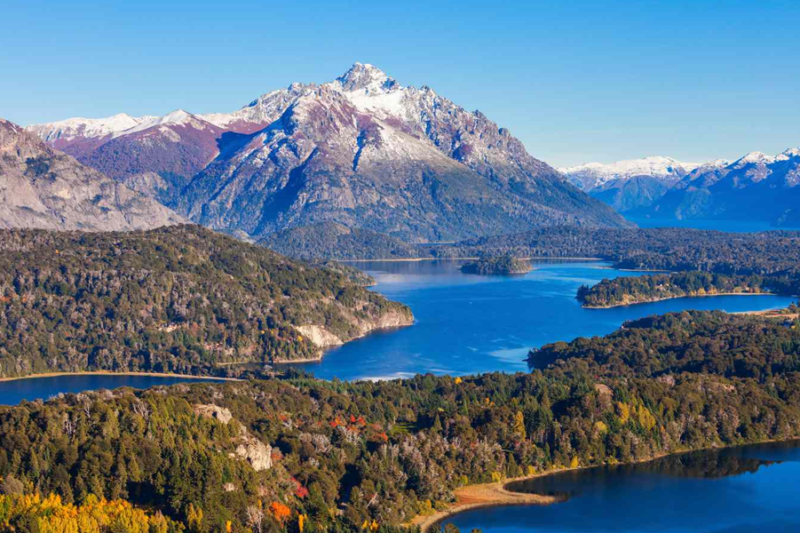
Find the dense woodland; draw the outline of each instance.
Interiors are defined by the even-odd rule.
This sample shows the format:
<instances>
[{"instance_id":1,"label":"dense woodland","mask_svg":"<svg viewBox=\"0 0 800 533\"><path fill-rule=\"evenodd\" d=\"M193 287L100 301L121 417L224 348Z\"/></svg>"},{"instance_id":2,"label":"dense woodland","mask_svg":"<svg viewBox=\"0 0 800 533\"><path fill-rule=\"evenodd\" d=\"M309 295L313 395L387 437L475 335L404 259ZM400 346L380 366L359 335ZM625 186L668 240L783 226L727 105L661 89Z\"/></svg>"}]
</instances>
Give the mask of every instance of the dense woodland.
<instances>
[{"instance_id":1,"label":"dense woodland","mask_svg":"<svg viewBox=\"0 0 800 533\"><path fill-rule=\"evenodd\" d=\"M124 390L68 395L52 401L0 408L0 476L15 480L24 493L58 493L67 504L87 502L89 497L120 498L185 523L190 531L350 531L393 527L448 503L456 486L570 467L633 461L675 451L796 437L800 434L800 330L764 318L689 311L630 323L610 336L549 345L530 356L537 368L530 374L491 374L457 378L428 375L390 382L324 382L293 373L280 380L175 385L138 392Z\"/></svg>"},{"instance_id":2,"label":"dense woodland","mask_svg":"<svg viewBox=\"0 0 800 533\"><path fill-rule=\"evenodd\" d=\"M791 293L791 289L777 283L771 283L770 278L757 275L729 275L701 272L680 272L678 273L648 275L636 277L620 277L612 279L606 279L590 287L585 285L579 288L577 298L586 307L610 307L689 296L703 296L721 294L754 294L774 292Z\"/></svg>"},{"instance_id":3,"label":"dense woodland","mask_svg":"<svg viewBox=\"0 0 800 533\"><path fill-rule=\"evenodd\" d=\"M523 274L529 272L532 268L530 262L507 255L500 256L485 256L462 265L461 271L468 274L489 275L502 275Z\"/></svg>"},{"instance_id":4,"label":"dense woodland","mask_svg":"<svg viewBox=\"0 0 800 533\"><path fill-rule=\"evenodd\" d=\"M384 259L417 257L420 252L415 246L386 235L363 229L350 228L337 223L329 222L284 230L265 236L259 243L282 254L295 258L306 260Z\"/></svg>"},{"instance_id":5,"label":"dense woodland","mask_svg":"<svg viewBox=\"0 0 800 533\"><path fill-rule=\"evenodd\" d=\"M611 262L616 268L695 273L684 277L675 277L670 283L669 294L659 295L664 289L661 277L644 278L637 286L625 278L606 283L593 294L582 291L581 296L597 300L590 305L601 306L617 305L660 298L690 295L693 290L711 292L726 292L725 287L741 285L742 276L747 276L750 283L769 286L775 293L793 295L800 293L800 233L783 231L752 233L730 233L680 228L631 229L597 229L573 227L561 227L533 230L528 232L468 240L452 244L404 246L387 245L392 239L375 234L364 235L358 230L350 230L327 245L318 242L322 236L328 236L333 230L324 225L291 230L286 234L287 244L264 242L290 255L306 256L305 249L314 250L317 256L328 255L336 259L409 257L432 258L491 257L576 258L595 258ZM339 246L338 240L346 237L347 245ZM705 277L699 273L717 274L712 278ZM754 275L769 279L758 280ZM749 285L754 291L757 285Z\"/></svg>"},{"instance_id":6,"label":"dense woodland","mask_svg":"<svg viewBox=\"0 0 800 533\"><path fill-rule=\"evenodd\" d=\"M777 231L754 233L735 233L679 228L629 229L586 229L570 227L561 227L523 233L464 241L452 246L432 247L431 252L439 257L465 257L483 254L509 254L520 257L590 257L611 261L619 268L654 270L713 272L727 274L763 274L794 270L800 263L800 232Z\"/></svg>"},{"instance_id":7,"label":"dense woodland","mask_svg":"<svg viewBox=\"0 0 800 533\"><path fill-rule=\"evenodd\" d=\"M578 365L593 375L616 378L635 377L659 378L674 377L687 372L721 376L727 378L748 378L763 384L771 383L780 376L792 376L800 370L800 326L798 320L774 319L748 315L734 315L723 312L685 311L626 322L618 331L603 337L579 338L571 342L556 342L531 351L528 360L532 368L556 368L573 370Z\"/></svg>"},{"instance_id":8,"label":"dense woodland","mask_svg":"<svg viewBox=\"0 0 800 533\"><path fill-rule=\"evenodd\" d=\"M52 232L33 230L3 230L0 234L0 377L20 376L42 372L96 370L169 372L227 375L238 373L233 363L274 361L316 356L320 350L294 328L301 325L320 325L345 341L361 335L387 316L396 315L410 321L410 310L352 282L353 274L332 268L318 269L286 259L273 252L196 226L177 226L144 232L112 233Z\"/></svg>"},{"instance_id":9,"label":"dense woodland","mask_svg":"<svg viewBox=\"0 0 800 533\"><path fill-rule=\"evenodd\" d=\"M452 244L432 245L428 244L410 245L382 235L337 225L319 224L277 234L262 243L290 256L307 258L352 259L406 257L427 258L450 258L509 255L517 257L568 258L597 258L612 262L619 268L678 271L697 271L727 274L764 274L795 270L800 264L800 232L776 231L753 233L731 233L683 228L624 229L596 229L565 226L533 230L528 232L466 240Z\"/></svg>"}]
</instances>

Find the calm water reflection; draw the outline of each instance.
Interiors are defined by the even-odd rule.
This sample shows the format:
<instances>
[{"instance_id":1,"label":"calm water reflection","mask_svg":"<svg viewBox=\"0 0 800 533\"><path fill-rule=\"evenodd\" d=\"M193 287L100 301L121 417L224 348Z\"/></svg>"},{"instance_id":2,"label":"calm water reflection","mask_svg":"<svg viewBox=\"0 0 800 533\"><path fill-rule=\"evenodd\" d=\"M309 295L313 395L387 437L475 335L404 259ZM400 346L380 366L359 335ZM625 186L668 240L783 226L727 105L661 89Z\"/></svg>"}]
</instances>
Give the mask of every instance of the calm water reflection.
<instances>
[{"instance_id":1,"label":"calm water reflection","mask_svg":"<svg viewBox=\"0 0 800 533\"><path fill-rule=\"evenodd\" d=\"M737 448L714 452L699 452L666 458L643 464L568 472L520 483L513 487L517 490L567 495L568 501L548 506L521 506L474 510L456 516L450 521L464 531L479 527L486 533L549 532L684 532L800 532L800 486L796 481L800 475L800 443L794 441Z\"/></svg>"},{"instance_id":2,"label":"calm water reflection","mask_svg":"<svg viewBox=\"0 0 800 533\"><path fill-rule=\"evenodd\" d=\"M529 348L558 340L571 340L579 336L604 335L617 329L624 321L649 315L687 309L719 309L737 311L786 307L793 299L773 296L687 298L613 309L589 310L581 308L574 297L580 284L594 284L605 278L642 274L611 269L605 264L593 262L551 262L534 264L535 270L523 276L501 277L466 275L458 271L459 261L424 261L420 262L374 262L353 264L373 274L378 282L376 290L411 307L417 320L414 326L395 331L375 334L328 352L322 362L301 365L321 378L370 379L406 377L416 373L465 374L494 371L527 371L525 359Z\"/></svg>"},{"instance_id":3,"label":"calm water reflection","mask_svg":"<svg viewBox=\"0 0 800 533\"><path fill-rule=\"evenodd\" d=\"M682 299L607 310L583 310L574 298L580 284L593 284L606 277L641 275L609 269L604 263L551 262L535 264L535 270L523 276L497 277L465 275L458 270L459 262L447 261L419 262L371 262L357 265L373 274L379 284L375 289L390 298L409 304L418 321L411 327L374 334L329 352L320 363L301 365L321 378L370 379L406 377L416 373L465 374L494 371L528 371L524 359L530 347L559 340L610 333L626 320L654 314L691 308L735 311L786 307L792 299L774 296L726 297ZM46 399L58 393L126 386L140 388L186 381L182 378L98 375L94 376L68 376L0 382L0 404L15 404L22 400Z\"/></svg>"}]
</instances>

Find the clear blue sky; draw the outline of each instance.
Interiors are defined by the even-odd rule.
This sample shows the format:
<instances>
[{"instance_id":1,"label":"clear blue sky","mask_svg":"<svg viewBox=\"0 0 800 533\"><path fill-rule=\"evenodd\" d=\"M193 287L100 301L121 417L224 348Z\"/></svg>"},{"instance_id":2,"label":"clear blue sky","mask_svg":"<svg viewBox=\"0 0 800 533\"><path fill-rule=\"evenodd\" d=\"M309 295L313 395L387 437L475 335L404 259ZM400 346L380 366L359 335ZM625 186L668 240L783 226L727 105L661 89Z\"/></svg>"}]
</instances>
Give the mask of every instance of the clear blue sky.
<instances>
[{"instance_id":1,"label":"clear blue sky","mask_svg":"<svg viewBox=\"0 0 800 533\"><path fill-rule=\"evenodd\" d=\"M99 117L125 111L130 114L162 114L180 107L195 113L235 110L265 92L294 82L331 81L356 61L375 64L404 85L428 85L467 109L478 109L520 138L533 155L555 165L669 154L688 161L720 157L733 158L755 149L773 154L800 143L800 1L747 0L502 2L332 1L166 1L4 0L0 34L0 115L23 125L78 116Z\"/></svg>"}]
</instances>

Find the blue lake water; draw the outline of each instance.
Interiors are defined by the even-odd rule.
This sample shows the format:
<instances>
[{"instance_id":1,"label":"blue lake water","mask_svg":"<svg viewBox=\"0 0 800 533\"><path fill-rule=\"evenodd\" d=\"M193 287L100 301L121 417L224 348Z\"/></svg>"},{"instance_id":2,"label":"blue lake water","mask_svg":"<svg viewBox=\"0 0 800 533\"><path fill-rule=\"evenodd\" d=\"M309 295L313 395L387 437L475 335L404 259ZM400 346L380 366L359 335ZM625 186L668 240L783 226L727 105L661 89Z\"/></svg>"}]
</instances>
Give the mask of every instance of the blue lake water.
<instances>
[{"instance_id":1,"label":"blue lake water","mask_svg":"<svg viewBox=\"0 0 800 533\"><path fill-rule=\"evenodd\" d=\"M113 389L121 387L130 387L140 389L144 389L159 385L169 385L189 382L208 381L195 378L139 375L90 375L72 375L32 378L4 382L0 382L0 405L15 405L24 400L32 401L38 399L47 399L60 393L77 393L82 391L104 389Z\"/></svg>"},{"instance_id":2,"label":"blue lake water","mask_svg":"<svg viewBox=\"0 0 800 533\"><path fill-rule=\"evenodd\" d=\"M702 452L670 457L643 464L582 470L562 473L512 485L512 489L537 493L567 495L567 501L547 506L517 506L480 509L465 512L449 519L465 533L478 527L486 533L518 533L635 532L668 533L688 532L741 533L748 532L777 533L800 532L800 443L795 441L735 448L716 452Z\"/></svg>"},{"instance_id":3,"label":"blue lake water","mask_svg":"<svg viewBox=\"0 0 800 533\"><path fill-rule=\"evenodd\" d=\"M605 278L643 274L610 269L604 262L556 262L534 263L535 270L523 276L504 277L467 275L458 271L458 261L424 261L420 262L370 262L353 264L373 275L378 283L374 289L390 298L410 305L417 321L412 327L374 334L329 351L321 362L299 365L323 379L380 379L406 377L418 373L461 375L492 371L527 371L525 360L529 348L560 340L568 341L580 336L604 335L614 331L625 321L651 315L687 309L719 309L729 311L757 310L786 307L793 299L779 296L724 296L680 299L609 309L583 309L574 297L581 284L593 285Z\"/></svg>"},{"instance_id":4,"label":"blue lake water","mask_svg":"<svg viewBox=\"0 0 800 533\"><path fill-rule=\"evenodd\" d=\"M523 276L505 277L465 275L460 272L456 261L423 261L419 262L373 262L355 264L373 275L379 283L374 289L390 298L410 305L417 321L412 327L377 333L328 352L322 362L299 365L324 379L380 379L406 377L418 373L430 373L459 375L493 371L527 371L525 357L529 349L549 342L610 333L627 320L655 314L686 309L719 309L737 311L786 307L793 299L774 296L728 296L680 299L620 308L600 310L583 310L574 297L581 284L593 284L605 278L638 275L642 273L619 271L597 262L544 262L535 264L535 270ZM111 375L77 375L0 382L0 404L15 404L23 400L46 399L59 393L129 386L138 389L193 380L189 378Z\"/></svg>"}]
</instances>

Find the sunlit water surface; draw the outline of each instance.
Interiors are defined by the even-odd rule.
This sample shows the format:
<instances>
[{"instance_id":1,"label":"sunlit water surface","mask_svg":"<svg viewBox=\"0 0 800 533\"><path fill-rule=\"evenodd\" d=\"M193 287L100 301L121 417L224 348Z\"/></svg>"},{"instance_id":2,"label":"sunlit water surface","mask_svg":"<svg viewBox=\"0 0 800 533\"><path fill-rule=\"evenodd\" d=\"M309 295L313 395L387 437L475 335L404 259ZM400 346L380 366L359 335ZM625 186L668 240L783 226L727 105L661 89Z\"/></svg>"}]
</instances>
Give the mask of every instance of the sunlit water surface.
<instances>
[{"instance_id":1,"label":"sunlit water surface","mask_svg":"<svg viewBox=\"0 0 800 533\"><path fill-rule=\"evenodd\" d=\"M514 490L568 496L568 501L547 506L517 506L479 509L455 515L450 521L466 533L477 527L488 533L534 533L620 532L679 533L685 532L722 533L797 533L800 528L800 443L793 441L669 457L648 463L627 466L589 469L558 474L515 485Z\"/></svg>"},{"instance_id":2,"label":"sunlit water surface","mask_svg":"<svg viewBox=\"0 0 800 533\"><path fill-rule=\"evenodd\" d=\"M423 261L418 262L372 262L355 264L373 275L379 283L374 290L410 306L416 317L416 323L410 327L376 333L328 352L320 363L297 365L324 379L382 379L406 377L418 373L463 375L492 371L527 371L525 357L529 349L549 342L610 333L625 321L653 314L686 309L720 309L738 311L786 307L793 299L774 296L728 296L680 299L607 310L582 309L574 297L581 284L594 284L604 278L642 274L611 269L606 264L595 262L537 262L533 271L523 276L503 277L466 275L459 272L460 261ZM0 382L0 404L15 404L23 400L46 399L59 393L126 386L142 388L188 381L193 379L155 376L76 375Z\"/></svg>"}]
</instances>

